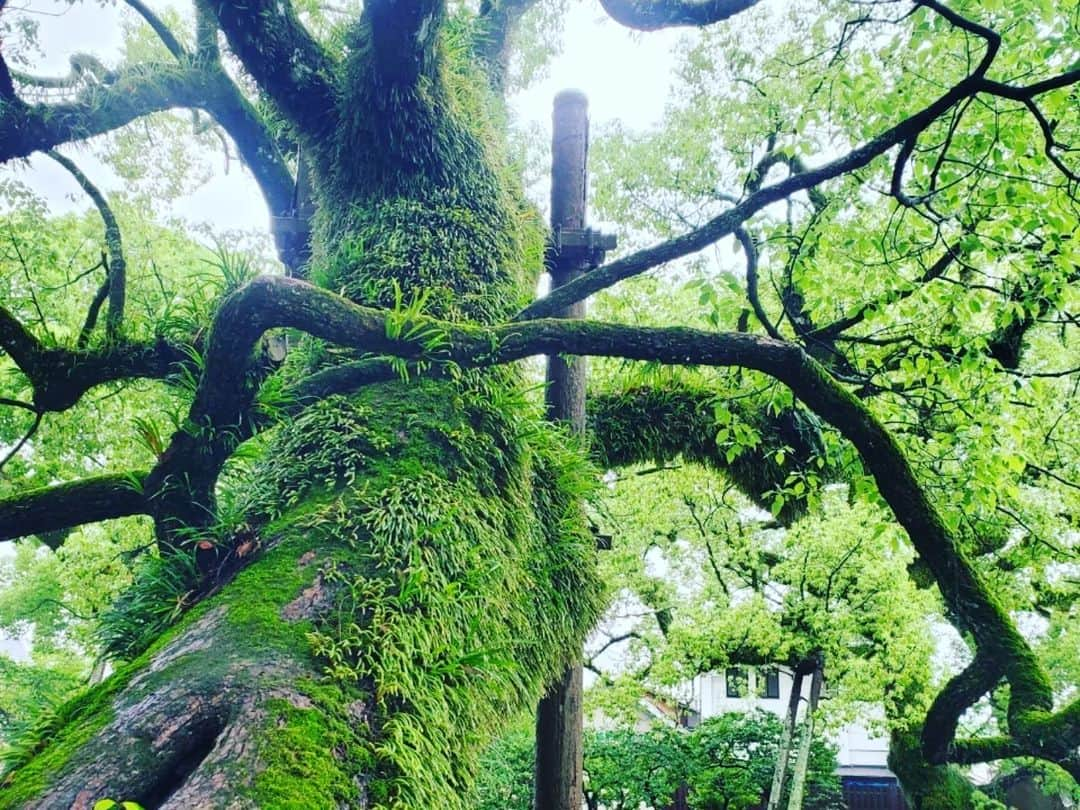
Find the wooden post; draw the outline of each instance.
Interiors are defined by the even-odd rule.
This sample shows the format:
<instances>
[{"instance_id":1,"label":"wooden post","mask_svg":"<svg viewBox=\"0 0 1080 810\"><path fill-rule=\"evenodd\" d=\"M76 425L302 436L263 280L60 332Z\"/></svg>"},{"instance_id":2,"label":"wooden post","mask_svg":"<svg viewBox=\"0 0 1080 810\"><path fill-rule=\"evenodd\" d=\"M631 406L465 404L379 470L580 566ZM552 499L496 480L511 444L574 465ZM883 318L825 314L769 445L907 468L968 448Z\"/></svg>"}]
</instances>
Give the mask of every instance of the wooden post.
<instances>
[{"instance_id":1,"label":"wooden post","mask_svg":"<svg viewBox=\"0 0 1080 810\"><path fill-rule=\"evenodd\" d=\"M582 697L582 665L577 661L569 667L538 704L536 722L535 810L580 810L583 802ZM588 269L588 260L580 251L562 250L560 236L564 232L583 232L585 225L586 171L588 133L587 100L579 91L564 91L555 98L553 116L551 219L553 237L548 259L552 289L567 283ZM548 356L546 401L549 418L569 423L573 432L582 433L585 427L585 359L576 357ZM580 318L586 313L583 301L559 313L559 317Z\"/></svg>"}]
</instances>

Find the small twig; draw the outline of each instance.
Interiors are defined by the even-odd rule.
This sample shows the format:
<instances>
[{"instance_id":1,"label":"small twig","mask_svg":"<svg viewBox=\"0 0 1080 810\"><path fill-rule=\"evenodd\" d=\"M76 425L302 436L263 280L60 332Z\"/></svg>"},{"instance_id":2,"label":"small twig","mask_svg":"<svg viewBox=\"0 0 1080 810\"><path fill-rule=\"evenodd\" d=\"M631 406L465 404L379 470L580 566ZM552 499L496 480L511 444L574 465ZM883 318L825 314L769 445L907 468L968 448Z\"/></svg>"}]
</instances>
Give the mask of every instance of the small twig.
<instances>
[{"instance_id":1,"label":"small twig","mask_svg":"<svg viewBox=\"0 0 1080 810\"><path fill-rule=\"evenodd\" d=\"M107 274L105 289L109 302L109 310L106 322L107 335L112 338L117 335L122 323L126 292L126 264L118 221L103 194L78 167L73 161L54 150L48 150L47 155L69 172L95 205L104 224L105 238L109 256L108 261L103 253L102 261L105 265ZM87 323L92 330L101 305L95 296L95 302L91 307L93 319L88 315Z\"/></svg>"},{"instance_id":2,"label":"small twig","mask_svg":"<svg viewBox=\"0 0 1080 810\"><path fill-rule=\"evenodd\" d=\"M43 417L43 413L39 411L35 411L35 418L30 428L20 440L5 456L0 462L0 472L8 462L18 454L26 443L34 436L40 425Z\"/></svg>"},{"instance_id":3,"label":"small twig","mask_svg":"<svg viewBox=\"0 0 1080 810\"><path fill-rule=\"evenodd\" d=\"M32 404L18 400L0 397L0 406L6 406L20 408L36 414L38 411Z\"/></svg>"}]
</instances>

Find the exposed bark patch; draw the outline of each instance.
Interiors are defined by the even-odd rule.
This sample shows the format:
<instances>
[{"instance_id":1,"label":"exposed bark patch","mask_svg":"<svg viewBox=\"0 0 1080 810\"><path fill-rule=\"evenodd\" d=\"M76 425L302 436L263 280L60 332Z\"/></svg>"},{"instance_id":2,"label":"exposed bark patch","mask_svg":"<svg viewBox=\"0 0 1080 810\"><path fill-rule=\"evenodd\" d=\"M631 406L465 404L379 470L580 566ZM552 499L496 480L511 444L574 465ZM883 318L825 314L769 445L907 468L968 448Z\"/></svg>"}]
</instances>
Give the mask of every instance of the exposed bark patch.
<instances>
[{"instance_id":1,"label":"exposed bark patch","mask_svg":"<svg viewBox=\"0 0 1080 810\"><path fill-rule=\"evenodd\" d=\"M311 709L315 707L314 703L308 696L291 689L282 689L271 690L269 697L288 701L294 707L300 709Z\"/></svg>"},{"instance_id":2,"label":"exposed bark patch","mask_svg":"<svg viewBox=\"0 0 1080 810\"><path fill-rule=\"evenodd\" d=\"M304 589L298 597L283 607L280 614L283 619L290 622L316 618L332 606L333 589L328 586L321 572L316 577L312 585Z\"/></svg>"},{"instance_id":3,"label":"exposed bark patch","mask_svg":"<svg viewBox=\"0 0 1080 810\"><path fill-rule=\"evenodd\" d=\"M214 748L223 727L220 718L212 717L208 721L188 731L188 738L186 745L161 773L149 794L143 796L142 803L146 810L157 810L167 806L191 808L197 805L185 800L179 804L169 801L176 793L183 789L188 779L200 766ZM175 730L164 742L176 739L180 730Z\"/></svg>"}]
</instances>

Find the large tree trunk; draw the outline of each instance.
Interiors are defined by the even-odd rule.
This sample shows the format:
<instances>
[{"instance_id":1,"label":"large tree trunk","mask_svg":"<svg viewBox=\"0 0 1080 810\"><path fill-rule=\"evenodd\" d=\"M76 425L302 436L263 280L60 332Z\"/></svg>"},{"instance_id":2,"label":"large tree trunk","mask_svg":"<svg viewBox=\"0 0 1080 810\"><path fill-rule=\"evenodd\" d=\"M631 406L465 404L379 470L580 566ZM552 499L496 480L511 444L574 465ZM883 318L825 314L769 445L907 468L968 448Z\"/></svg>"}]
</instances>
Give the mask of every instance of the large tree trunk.
<instances>
[{"instance_id":1,"label":"large tree trunk","mask_svg":"<svg viewBox=\"0 0 1080 810\"><path fill-rule=\"evenodd\" d=\"M476 753L505 719L531 704L575 652L596 614L592 537L579 523L583 467L536 439L534 446L492 426L478 431L473 424L500 417L480 409L467 391L437 382L387 385L316 407L283 434L254 484L251 512L271 518L260 532L261 557L195 610L158 645L68 709L43 737L39 754L15 772L0 801L1 807L89 807L105 796L153 807L461 807ZM322 482L354 478L353 484L326 491Z\"/></svg>"},{"instance_id":2,"label":"large tree trunk","mask_svg":"<svg viewBox=\"0 0 1080 810\"><path fill-rule=\"evenodd\" d=\"M372 385L351 396L322 400L280 432L243 491L249 564L154 647L71 708L42 736L38 752L10 776L0 807L90 807L101 798L136 801L148 808L285 807L463 808L478 752L506 721L534 702L576 656L600 609L593 541L580 506L596 479L579 450L521 396L525 385L514 370L456 371ZM351 34L334 129L297 118L317 202L310 277L362 304L486 323L506 319L531 295L538 271L540 231L500 165L493 138L475 132L492 115L475 106L489 101L461 66L443 64L441 4L370 2ZM295 376L356 359L304 340L288 357ZM252 65L261 57L240 37L231 43ZM230 34L228 15L244 13L222 5L222 24ZM310 96L286 97L301 113Z\"/></svg>"}]
</instances>

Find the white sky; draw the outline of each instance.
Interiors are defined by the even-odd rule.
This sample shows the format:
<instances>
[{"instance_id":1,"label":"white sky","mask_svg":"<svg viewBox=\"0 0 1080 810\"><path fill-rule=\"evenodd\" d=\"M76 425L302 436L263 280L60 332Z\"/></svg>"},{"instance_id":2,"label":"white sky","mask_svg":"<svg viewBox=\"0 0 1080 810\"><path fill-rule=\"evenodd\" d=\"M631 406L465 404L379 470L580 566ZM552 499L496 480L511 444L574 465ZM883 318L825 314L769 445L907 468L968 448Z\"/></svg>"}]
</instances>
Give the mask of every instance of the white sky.
<instances>
[{"instance_id":1,"label":"white sky","mask_svg":"<svg viewBox=\"0 0 1080 810\"><path fill-rule=\"evenodd\" d=\"M546 77L510 100L515 115L522 125L537 124L549 134L551 102L557 92L571 87L587 94L594 131L608 122L619 121L627 128L644 129L661 117L668 95L674 49L681 35L677 30L638 35L607 19L596 0L573 4L566 15L564 50L551 64ZM118 7L85 2L70 6L56 0L29 0L5 13L26 13L40 25L39 41L46 55L35 67L35 72L51 75L66 75L71 54L88 51L102 56L108 65L115 62L121 43ZM193 222L208 222L217 230L238 228L266 231L269 217L250 175L234 170L225 175L219 171L211 182L180 202L171 212ZM26 166L1 168L1 172L14 174L46 197L54 213L89 207L89 202L64 170L46 158L36 157ZM112 174L84 152L79 165L105 191L118 185ZM152 1L151 6L159 9L165 4Z\"/></svg>"}]
</instances>

